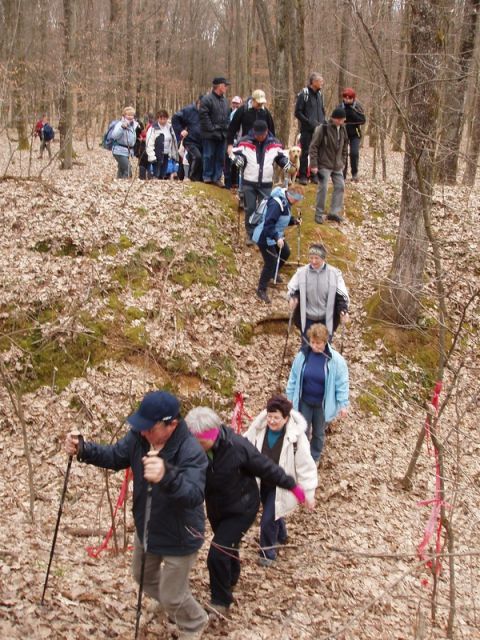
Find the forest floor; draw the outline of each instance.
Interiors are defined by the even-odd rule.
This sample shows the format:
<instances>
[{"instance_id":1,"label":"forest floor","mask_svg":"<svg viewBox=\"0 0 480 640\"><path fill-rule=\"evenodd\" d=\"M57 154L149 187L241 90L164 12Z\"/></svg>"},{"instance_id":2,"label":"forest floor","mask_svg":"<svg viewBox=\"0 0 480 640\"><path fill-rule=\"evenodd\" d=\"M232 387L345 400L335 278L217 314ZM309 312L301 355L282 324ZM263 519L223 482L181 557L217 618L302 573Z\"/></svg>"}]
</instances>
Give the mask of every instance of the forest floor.
<instances>
[{"instance_id":1,"label":"forest floor","mask_svg":"<svg viewBox=\"0 0 480 640\"><path fill-rule=\"evenodd\" d=\"M254 298L261 260L255 248L246 248L238 237L234 196L215 187L167 182L115 181L112 156L99 148L89 152L79 141L77 163L70 173L32 157L15 155L6 172L7 154L0 158L0 169L11 177L0 181L0 348L2 379L0 390L0 485L4 523L0 530L0 638L79 640L134 637L137 589L129 570L131 553L105 551L96 559L89 556L85 547L99 545L111 523L107 491L115 504L124 475L105 475L101 470L73 463L44 607L40 601L67 461L61 446L66 432L78 427L87 438L110 442L127 430L124 419L147 390L164 386L180 395L185 410L201 403L213 406L229 424L236 390L244 393L246 413L253 418L285 378L300 341L296 332L289 337L285 367L280 371L287 317L284 285L272 289L273 304L268 307ZM289 544L281 549L275 567L257 567L258 525L251 528L242 547L242 573L229 619L212 622L203 637L237 640L292 639L388 640L445 638L451 597L448 559L443 560L438 578L418 558L416 550L428 528L432 506L418 504L435 496L435 461L424 444L409 491L400 488L434 385L437 358L435 276L429 251L422 316L417 326L403 332L371 320L371 298L390 269L397 230L402 174L402 155L389 154L387 180L373 179L370 149L362 150L361 183L346 185L347 223L314 225L312 185L302 209L301 263L305 262L308 240L321 239L328 246L330 262L342 268L351 294L351 324L334 339L349 363L352 405L347 419L332 424L319 471L316 511L298 510L289 520ZM455 638L479 639L480 617L480 494L478 406L479 337L478 297L462 312L473 292L479 290L480 185L471 191L458 186L436 190L432 215L443 258L451 331L464 319L445 377L441 402L452 392L439 424L444 448L448 512L455 535ZM145 639L170 637L171 630L146 598L141 631ZM192 588L201 602L208 602L208 533L192 576ZM118 546L133 542L130 509L117 520ZM22 424L32 457L35 521L30 519L28 470ZM289 274L298 264L296 229L289 231L292 253ZM37 175L43 166L42 181L20 179ZM434 585L436 621L431 616ZM435 531L426 549L435 547Z\"/></svg>"}]
</instances>

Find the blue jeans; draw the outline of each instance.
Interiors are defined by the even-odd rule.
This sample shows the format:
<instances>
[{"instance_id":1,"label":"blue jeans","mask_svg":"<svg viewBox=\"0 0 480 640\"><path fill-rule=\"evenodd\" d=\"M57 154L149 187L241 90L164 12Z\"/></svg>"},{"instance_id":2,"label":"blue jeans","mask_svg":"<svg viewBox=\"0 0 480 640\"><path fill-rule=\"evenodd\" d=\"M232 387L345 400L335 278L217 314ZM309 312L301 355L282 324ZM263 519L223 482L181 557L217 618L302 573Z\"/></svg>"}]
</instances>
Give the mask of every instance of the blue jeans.
<instances>
[{"instance_id":1,"label":"blue jeans","mask_svg":"<svg viewBox=\"0 0 480 640\"><path fill-rule=\"evenodd\" d=\"M299 410L307 422L307 436L311 436L310 445L311 455L315 462L319 461L324 446L325 434L325 421L323 407L321 406L314 406L307 403L302 399L300 401Z\"/></svg>"},{"instance_id":2,"label":"blue jeans","mask_svg":"<svg viewBox=\"0 0 480 640\"><path fill-rule=\"evenodd\" d=\"M266 486L262 482L260 490L260 496L263 507L263 511L260 524L260 545L261 547L260 556L276 560L277 552L275 548L265 548L268 547L275 547L280 543L286 542L287 536L287 531L285 521L282 517L275 521L275 507L276 487Z\"/></svg>"},{"instance_id":3,"label":"blue jeans","mask_svg":"<svg viewBox=\"0 0 480 640\"><path fill-rule=\"evenodd\" d=\"M217 182L221 179L223 171L226 149L226 140L219 141L204 139L203 142L203 178L204 182Z\"/></svg>"}]
</instances>

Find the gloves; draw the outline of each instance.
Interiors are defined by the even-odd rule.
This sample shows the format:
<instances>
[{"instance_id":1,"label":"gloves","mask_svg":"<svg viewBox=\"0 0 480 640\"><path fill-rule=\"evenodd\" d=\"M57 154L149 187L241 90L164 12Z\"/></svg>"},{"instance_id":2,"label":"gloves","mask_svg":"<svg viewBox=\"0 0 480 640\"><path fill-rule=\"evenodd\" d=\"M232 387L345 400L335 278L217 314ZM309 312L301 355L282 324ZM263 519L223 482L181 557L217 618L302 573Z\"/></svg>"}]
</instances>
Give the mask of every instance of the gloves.
<instances>
[{"instance_id":1,"label":"gloves","mask_svg":"<svg viewBox=\"0 0 480 640\"><path fill-rule=\"evenodd\" d=\"M239 155L235 155L233 159L232 160L233 164L239 169L243 169L245 165L245 161L243 157Z\"/></svg>"},{"instance_id":2,"label":"gloves","mask_svg":"<svg viewBox=\"0 0 480 640\"><path fill-rule=\"evenodd\" d=\"M290 490L293 494L297 500L298 502L303 504L305 501L305 493L301 486L297 485L295 487Z\"/></svg>"}]
</instances>

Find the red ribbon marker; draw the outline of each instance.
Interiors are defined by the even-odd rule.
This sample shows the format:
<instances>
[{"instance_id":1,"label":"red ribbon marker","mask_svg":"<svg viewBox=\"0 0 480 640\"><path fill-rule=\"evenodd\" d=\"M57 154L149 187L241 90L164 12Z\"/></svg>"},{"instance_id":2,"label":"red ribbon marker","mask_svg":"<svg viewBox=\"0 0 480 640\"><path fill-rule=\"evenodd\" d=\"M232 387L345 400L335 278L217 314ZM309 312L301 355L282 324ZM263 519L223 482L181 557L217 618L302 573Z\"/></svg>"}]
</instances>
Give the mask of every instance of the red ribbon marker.
<instances>
[{"instance_id":1,"label":"red ribbon marker","mask_svg":"<svg viewBox=\"0 0 480 640\"><path fill-rule=\"evenodd\" d=\"M250 421L253 419L245 412L244 406L244 398L242 392L235 392L234 408L231 421L231 427L236 433L241 434L243 430L243 426L244 418Z\"/></svg>"}]
</instances>

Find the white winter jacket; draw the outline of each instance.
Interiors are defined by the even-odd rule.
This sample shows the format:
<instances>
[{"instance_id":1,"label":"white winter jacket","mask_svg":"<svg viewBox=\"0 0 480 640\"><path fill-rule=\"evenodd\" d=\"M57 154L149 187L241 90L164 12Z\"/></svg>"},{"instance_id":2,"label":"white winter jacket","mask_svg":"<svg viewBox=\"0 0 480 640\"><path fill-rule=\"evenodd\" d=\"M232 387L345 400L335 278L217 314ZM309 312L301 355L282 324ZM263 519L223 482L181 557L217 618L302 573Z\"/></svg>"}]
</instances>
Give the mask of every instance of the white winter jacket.
<instances>
[{"instance_id":1,"label":"white winter jacket","mask_svg":"<svg viewBox=\"0 0 480 640\"><path fill-rule=\"evenodd\" d=\"M307 499L313 500L316 488L318 484L318 478L316 465L310 453L310 445L306 433L307 423L301 414L296 410L292 410L287 425L279 460L279 464L289 475L293 476L305 492ZM267 413L266 408L255 418L244 436L261 452L267 427ZM275 502L275 519L285 516L294 510L298 503L294 495L289 491L277 487Z\"/></svg>"}]
</instances>

